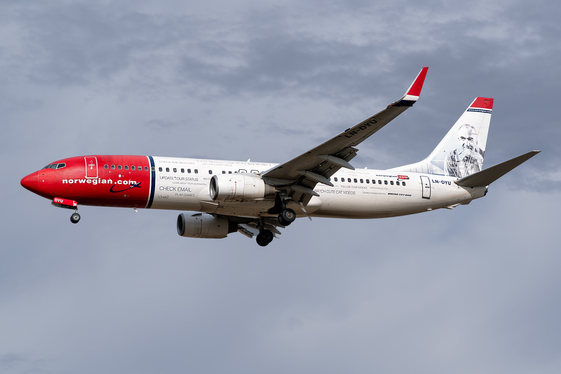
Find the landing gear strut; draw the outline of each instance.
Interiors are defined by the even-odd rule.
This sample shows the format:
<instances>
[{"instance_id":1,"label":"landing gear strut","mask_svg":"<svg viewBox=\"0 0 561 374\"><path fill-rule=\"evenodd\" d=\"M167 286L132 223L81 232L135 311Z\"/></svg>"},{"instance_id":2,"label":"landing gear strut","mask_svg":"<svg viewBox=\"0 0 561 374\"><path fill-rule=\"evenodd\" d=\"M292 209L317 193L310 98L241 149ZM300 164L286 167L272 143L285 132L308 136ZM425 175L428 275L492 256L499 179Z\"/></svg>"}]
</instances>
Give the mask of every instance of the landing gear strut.
<instances>
[{"instance_id":1,"label":"landing gear strut","mask_svg":"<svg viewBox=\"0 0 561 374\"><path fill-rule=\"evenodd\" d=\"M71 215L70 220L73 224L75 224L79 222L81 217L77 211L76 211Z\"/></svg>"},{"instance_id":2,"label":"landing gear strut","mask_svg":"<svg viewBox=\"0 0 561 374\"><path fill-rule=\"evenodd\" d=\"M257 244L264 247L268 245L274 238L274 233L269 230L265 229L261 229L259 233L256 238Z\"/></svg>"}]
</instances>

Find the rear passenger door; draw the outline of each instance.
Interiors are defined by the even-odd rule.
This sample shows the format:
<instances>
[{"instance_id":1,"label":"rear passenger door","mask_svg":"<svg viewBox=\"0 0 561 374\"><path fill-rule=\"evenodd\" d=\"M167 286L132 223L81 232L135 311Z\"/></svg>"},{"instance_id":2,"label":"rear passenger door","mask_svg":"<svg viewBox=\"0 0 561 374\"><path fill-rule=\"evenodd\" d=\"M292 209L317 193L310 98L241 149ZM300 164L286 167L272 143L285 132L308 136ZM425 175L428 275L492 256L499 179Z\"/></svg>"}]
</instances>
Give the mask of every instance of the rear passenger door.
<instances>
[{"instance_id":1,"label":"rear passenger door","mask_svg":"<svg viewBox=\"0 0 561 374\"><path fill-rule=\"evenodd\" d=\"M425 176L421 176L422 194L422 198L426 199L430 199L431 197L431 186L429 177Z\"/></svg>"}]
</instances>

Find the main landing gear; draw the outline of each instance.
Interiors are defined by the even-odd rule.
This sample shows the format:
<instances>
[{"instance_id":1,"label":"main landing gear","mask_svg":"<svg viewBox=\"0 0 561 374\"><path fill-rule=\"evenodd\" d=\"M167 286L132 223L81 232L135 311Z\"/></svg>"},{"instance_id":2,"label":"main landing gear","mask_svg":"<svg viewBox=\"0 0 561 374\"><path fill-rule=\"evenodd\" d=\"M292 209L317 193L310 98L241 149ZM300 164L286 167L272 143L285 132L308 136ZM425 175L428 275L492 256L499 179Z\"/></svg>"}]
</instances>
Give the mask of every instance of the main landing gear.
<instances>
[{"instance_id":1,"label":"main landing gear","mask_svg":"<svg viewBox=\"0 0 561 374\"><path fill-rule=\"evenodd\" d=\"M296 218L296 214L294 210L288 208L282 210L278 217L278 220L279 224L283 226L287 226L291 224Z\"/></svg>"},{"instance_id":2,"label":"main landing gear","mask_svg":"<svg viewBox=\"0 0 561 374\"><path fill-rule=\"evenodd\" d=\"M286 207L286 205L290 199L285 195L281 196L281 194L277 194L275 200L275 204L273 208L269 209L268 213L273 215L274 214L278 214L278 221L281 226L287 226L291 224L296 219L296 215L295 211L291 209Z\"/></svg>"},{"instance_id":3,"label":"main landing gear","mask_svg":"<svg viewBox=\"0 0 561 374\"><path fill-rule=\"evenodd\" d=\"M269 245L267 244L271 243L274 238L274 236L273 232L267 229L261 229L259 233L256 238L257 244L263 247Z\"/></svg>"},{"instance_id":4,"label":"main landing gear","mask_svg":"<svg viewBox=\"0 0 561 374\"><path fill-rule=\"evenodd\" d=\"M256 238L257 244L263 247L271 243L274 238L274 233L270 229L266 228L265 222L262 222L260 226L261 226L259 233ZM278 214L278 222L281 226L285 227L291 224L296 218L296 214L294 210L285 208Z\"/></svg>"}]
</instances>

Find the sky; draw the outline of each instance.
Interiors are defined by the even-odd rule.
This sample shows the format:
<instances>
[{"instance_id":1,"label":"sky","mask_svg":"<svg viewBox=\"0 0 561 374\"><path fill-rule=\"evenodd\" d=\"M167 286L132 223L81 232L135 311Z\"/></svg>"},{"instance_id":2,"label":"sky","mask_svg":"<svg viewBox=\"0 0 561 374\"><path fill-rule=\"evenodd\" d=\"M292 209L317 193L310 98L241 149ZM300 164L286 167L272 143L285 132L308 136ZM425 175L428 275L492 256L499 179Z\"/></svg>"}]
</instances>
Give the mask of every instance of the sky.
<instances>
[{"instance_id":1,"label":"sky","mask_svg":"<svg viewBox=\"0 0 561 374\"><path fill-rule=\"evenodd\" d=\"M9 374L296 373L561 373L561 253L557 235L561 190L559 95L561 83L561 3L553 1L314 1L61 1L37 2L0 0L0 154L3 160L0 263L0 372ZM82 207L80 224L70 224L70 213L20 187L21 178L51 162L76 155L123 154L282 162L297 156L377 112L400 97L423 66L430 66L422 95L417 104L361 145L353 166L385 169L415 162L426 157L477 95L496 99L484 162L487 167L537 148L543 152L491 185L488 195L466 206L405 217L375 220L298 219L265 249L237 232L221 240L180 238L175 230L176 211Z\"/></svg>"}]
</instances>

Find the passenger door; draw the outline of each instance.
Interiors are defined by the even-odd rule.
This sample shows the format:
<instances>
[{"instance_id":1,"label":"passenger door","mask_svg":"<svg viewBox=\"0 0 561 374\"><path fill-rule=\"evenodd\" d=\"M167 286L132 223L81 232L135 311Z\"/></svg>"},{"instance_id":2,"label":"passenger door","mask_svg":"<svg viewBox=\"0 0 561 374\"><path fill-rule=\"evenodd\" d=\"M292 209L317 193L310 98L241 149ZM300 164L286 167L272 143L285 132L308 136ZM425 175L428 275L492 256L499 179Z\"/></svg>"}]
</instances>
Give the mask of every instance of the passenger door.
<instances>
[{"instance_id":1,"label":"passenger door","mask_svg":"<svg viewBox=\"0 0 561 374\"><path fill-rule=\"evenodd\" d=\"M422 198L426 199L430 199L431 197L431 186L429 177L425 176L421 176L422 194Z\"/></svg>"},{"instance_id":2,"label":"passenger door","mask_svg":"<svg viewBox=\"0 0 561 374\"><path fill-rule=\"evenodd\" d=\"M85 159L85 166L86 170L85 175L86 178L91 178L93 179L98 178L98 169L97 158L94 156L87 156L83 158Z\"/></svg>"}]
</instances>

